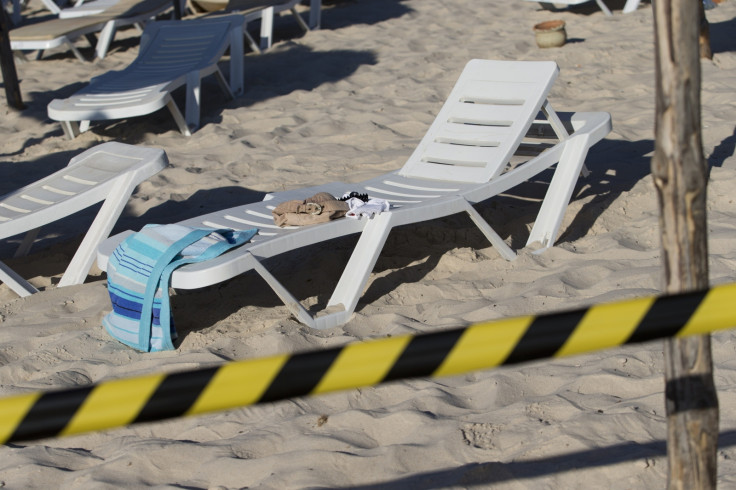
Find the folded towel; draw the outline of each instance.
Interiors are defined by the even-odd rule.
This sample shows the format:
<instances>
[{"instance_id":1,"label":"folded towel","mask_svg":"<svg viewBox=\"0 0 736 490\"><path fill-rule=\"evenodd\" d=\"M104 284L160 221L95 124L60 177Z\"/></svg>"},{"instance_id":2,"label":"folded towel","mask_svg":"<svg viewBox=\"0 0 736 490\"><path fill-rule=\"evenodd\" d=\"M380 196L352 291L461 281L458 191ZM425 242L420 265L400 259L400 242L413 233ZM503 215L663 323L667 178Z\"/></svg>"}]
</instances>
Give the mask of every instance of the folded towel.
<instances>
[{"instance_id":1,"label":"folded towel","mask_svg":"<svg viewBox=\"0 0 736 490\"><path fill-rule=\"evenodd\" d=\"M274 222L280 227L309 225L326 222L335 219L342 218L349 209L348 205L326 192L321 192L304 200L294 200L283 202L277 206L272 211Z\"/></svg>"},{"instance_id":2,"label":"folded towel","mask_svg":"<svg viewBox=\"0 0 736 490\"><path fill-rule=\"evenodd\" d=\"M185 264L207 260L249 241L256 233L256 229L242 231L193 228L180 225L146 225L141 231L126 238L116 249L110 259L108 267L108 290L114 310L101 320L105 328L114 338L132 347L145 352L174 349L172 339L177 338L171 317L168 293L171 275L176 268Z\"/></svg>"}]
</instances>

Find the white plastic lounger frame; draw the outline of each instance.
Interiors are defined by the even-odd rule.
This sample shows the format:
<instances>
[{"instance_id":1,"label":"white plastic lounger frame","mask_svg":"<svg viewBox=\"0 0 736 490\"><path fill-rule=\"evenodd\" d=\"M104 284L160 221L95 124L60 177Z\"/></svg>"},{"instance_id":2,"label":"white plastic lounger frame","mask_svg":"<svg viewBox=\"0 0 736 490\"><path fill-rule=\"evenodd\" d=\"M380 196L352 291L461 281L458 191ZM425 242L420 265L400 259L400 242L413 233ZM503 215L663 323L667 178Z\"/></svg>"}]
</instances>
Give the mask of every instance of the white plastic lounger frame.
<instances>
[{"instance_id":1,"label":"white plastic lounger frame","mask_svg":"<svg viewBox=\"0 0 736 490\"><path fill-rule=\"evenodd\" d=\"M34 242L40 227L66 217L100 202L104 202L59 283L59 287L83 283L94 261L97 247L109 234L135 188L139 183L160 171L168 165L166 154L162 150L109 142L92 148L73 158L66 167L47 177L11 193L0 197L0 240L26 233L15 254L16 257L26 255ZM0 261L0 280L21 296L26 296L38 290L5 264Z\"/></svg>"},{"instance_id":2,"label":"white plastic lounger frame","mask_svg":"<svg viewBox=\"0 0 736 490\"><path fill-rule=\"evenodd\" d=\"M556 5L563 5L567 6L572 5L577 5L589 2L590 0L555 0L551 2L536 0L526 0L529 1L534 1L540 3L546 8L552 7ZM641 0L627 0L622 11L625 13L631 13L637 9ZM602 0L595 0L596 3L605 15L609 16L613 15L611 11Z\"/></svg>"},{"instance_id":3,"label":"white plastic lounger frame","mask_svg":"<svg viewBox=\"0 0 736 490\"><path fill-rule=\"evenodd\" d=\"M216 75L221 87L230 98L243 93L243 16L231 15L205 19L153 22L148 24L142 36L140 50L136 59L122 71L113 71L92 79L89 85L69 98L52 100L48 106L48 114L51 119L59 121L68 137L73 138L88 127L88 121L119 119L149 114L167 106L182 133L187 136L198 128L200 119L201 79L210 74ZM181 112L171 96L172 91L182 86L186 86L185 117ZM226 51L230 47L230 82L226 81L217 64Z\"/></svg>"},{"instance_id":4,"label":"white plastic lounger frame","mask_svg":"<svg viewBox=\"0 0 736 490\"><path fill-rule=\"evenodd\" d=\"M559 70L554 62L472 60L468 63L444 106L413 154L400 170L356 184L335 183L271 194L264 201L227 209L182 222L187 225L240 229L256 227L260 230L250 243L210 261L185 266L174 273L172 287L193 289L218 283L252 269L263 277L299 321L313 328L328 328L348 322L390 231L397 226L429 220L465 211L504 258L511 260L516 254L476 211L473 205L504 192L557 164L555 172L526 245L539 243L540 251L553 245L589 148L610 133L611 122L609 113L581 113L564 115L564 121L551 108L545 98ZM360 238L324 311L314 316L265 268L263 260L306 246L353 233L360 233ZM391 201L392 209L369 219L342 219L311 226L279 228L274 224L271 212L278 203L293 199L304 199L322 191L338 196L347 191L355 191ZM98 255L98 265L105 271L108 258L126 234L120 234L102 243Z\"/></svg>"}]
</instances>

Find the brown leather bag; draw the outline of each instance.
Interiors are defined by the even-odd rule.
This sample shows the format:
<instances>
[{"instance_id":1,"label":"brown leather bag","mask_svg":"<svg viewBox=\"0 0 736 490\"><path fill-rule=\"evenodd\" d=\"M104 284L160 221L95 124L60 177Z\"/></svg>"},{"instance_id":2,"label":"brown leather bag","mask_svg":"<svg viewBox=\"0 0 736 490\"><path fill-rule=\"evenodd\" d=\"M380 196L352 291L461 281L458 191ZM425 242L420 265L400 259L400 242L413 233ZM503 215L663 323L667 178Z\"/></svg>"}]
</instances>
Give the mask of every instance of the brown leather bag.
<instances>
[{"instance_id":1,"label":"brown leather bag","mask_svg":"<svg viewBox=\"0 0 736 490\"><path fill-rule=\"evenodd\" d=\"M275 223L280 227L290 226L299 226L308 225L325 222L342 217L349 211L349 207L346 202L338 200L333 196L325 192L321 192L313 196L302 201L297 200L287 201L280 204L272 211Z\"/></svg>"}]
</instances>

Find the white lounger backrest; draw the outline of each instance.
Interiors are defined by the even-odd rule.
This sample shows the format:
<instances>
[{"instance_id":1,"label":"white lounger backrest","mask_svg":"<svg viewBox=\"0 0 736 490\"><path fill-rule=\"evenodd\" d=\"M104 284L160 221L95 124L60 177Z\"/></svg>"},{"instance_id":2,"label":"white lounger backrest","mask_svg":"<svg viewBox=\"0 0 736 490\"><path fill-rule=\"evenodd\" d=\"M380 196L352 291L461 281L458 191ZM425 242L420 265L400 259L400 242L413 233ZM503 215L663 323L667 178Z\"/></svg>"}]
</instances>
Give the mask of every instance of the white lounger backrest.
<instances>
[{"instance_id":1,"label":"white lounger backrest","mask_svg":"<svg viewBox=\"0 0 736 490\"><path fill-rule=\"evenodd\" d=\"M168 79L177 74L182 75L196 69L203 69L217 63L229 46L228 38L233 26L243 23L242 17L233 15L219 18L201 19L195 21L168 21L152 22L147 25L141 38L140 53L127 70L135 72L137 77L156 80L157 78ZM225 28L220 29L212 28L219 23Z\"/></svg>"},{"instance_id":2,"label":"white lounger backrest","mask_svg":"<svg viewBox=\"0 0 736 490\"><path fill-rule=\"evenodd\" d=\"M132 182L138 182L156 173L169 163L163 150L122 144L115 142L109 142L93 148L73 158L67 166L51 175L15 191L0 197L0 238L7 238L33 229L70 215L105 199L112 193L113 187L123 185L119 179L126 179Z\"/></svg>"},{"instance_id":3,"label":"white lounger backrest","mask_svg":"<svg viewBox=\"0 0 736 490\"><path fill-rule=\"evenodd\" d=\"M559 71L557 64L552 61L531 62L470 60L436 119L414 152L399 173L401 176L462 182L486 182L501 173L515 152L540 110Z\"/></svg>"}]
</instances>

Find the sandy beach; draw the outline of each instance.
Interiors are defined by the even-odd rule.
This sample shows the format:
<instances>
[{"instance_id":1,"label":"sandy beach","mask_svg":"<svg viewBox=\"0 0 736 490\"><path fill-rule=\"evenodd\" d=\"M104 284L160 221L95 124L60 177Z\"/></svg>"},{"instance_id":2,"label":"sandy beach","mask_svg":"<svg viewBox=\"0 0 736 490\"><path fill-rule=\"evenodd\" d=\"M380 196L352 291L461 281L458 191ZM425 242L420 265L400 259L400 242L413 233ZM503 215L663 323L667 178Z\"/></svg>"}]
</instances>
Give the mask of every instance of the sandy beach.
<instances>
[{"instance_id":1,"label":"sandy beach","mask_svg":"<svg viewBox=\"0 0 736 490\"><path fill-rule=\"evenodd\" d=\"M340 346L354 341L425 332L518 315L540 314L661 293L662 277L656 196L650 172L655 114L652 4L644 0L636 12L622 14L623 0L607 0L615 15L607 17L593 3L554 13L528 1L418 0L323 0L322 29L304 34L290 15L276 18L273 49L262 54L245 53L245 95L228 101L211 76L203 84L201 127L190 137L182 136L166 109L145 117L99 123L72 141L46 113L49 101L73 94L92 77L127 66L137 55L139 36L133 28L121 31L105 59L84 64L67 51L49 51L43 59L16 64L26 110L14 112L3 99L0 123L0 193L11 191L65 166L71 157L101 142L116 141L165 149L171 165L139 186L113 232L140 228L147 223L170 223L262 198L265 193L337 181L357 182L401 167L426 131L466 63L471 59L554 60L561 70L549 98L557 111L606 111L612 115L613 129L586 157L591 176L578 181L555 247L538 256L523 248L515 262L504 261L465 215L399 228L391 234L352 319L344 326L318 331L302 326L256 274L249 272L217 286L175 293L172 303L180 339L174 352L139 353L111 339L100 323L111 308L104 275L96 267L84 285L56 287L95 211L91 209L44 228L30 256L11 259L14 240L0 245L2 259L42 291L23 299L0 283L0 396L72 387L108 379L209 366L226 361ZM445 488L550 489L665 488L667 474L662 341L656 341L551 361L540 361L441 379L418 379L211 414L0 447L0 485L6 488L369 489ZM714 57L702 62L703 151L709 165L708 212L710 282L714 285L736 281L736 154L736 0L726 0L708 12ZM273 267L306 305L327 299L356 240L350 237L288 254ZM736 330L713 335L715 378L720 403L719 488L736 485ZM481 213L513 249L522 249L545 190L530 184L478 206ZM569 41L561 48L539 49L535 43L533 25L551 19L565 20ZM32 19L45 14L35 0L26 9Z\"/></svg>"}]
</instances>

